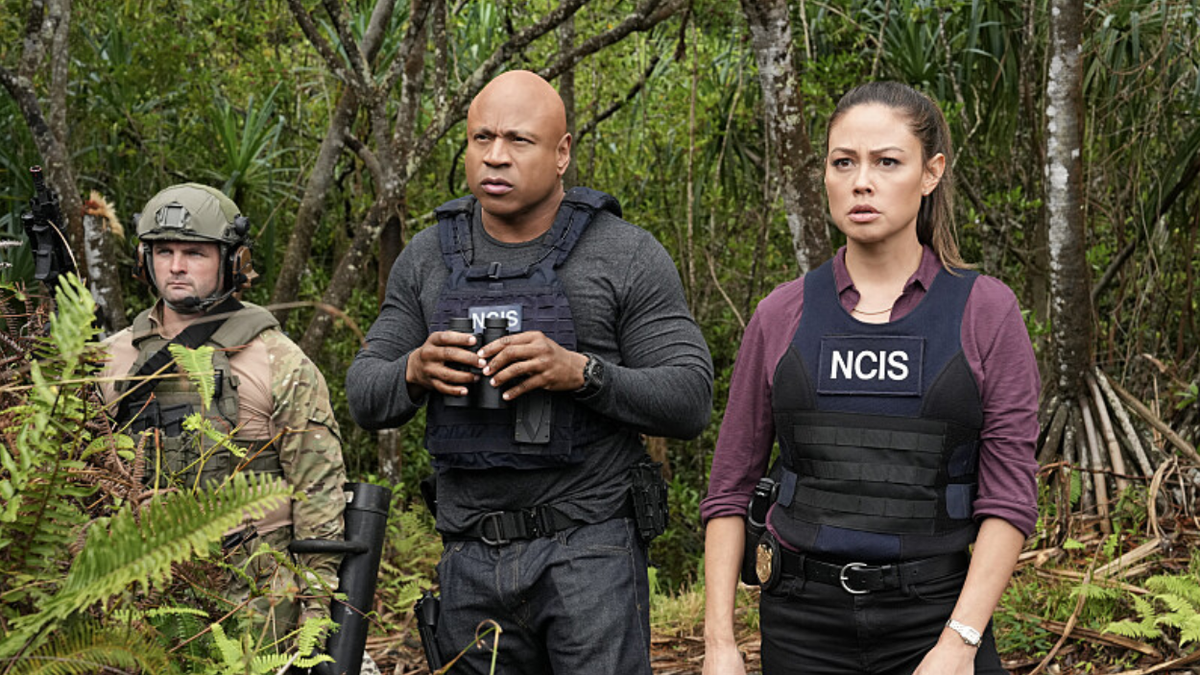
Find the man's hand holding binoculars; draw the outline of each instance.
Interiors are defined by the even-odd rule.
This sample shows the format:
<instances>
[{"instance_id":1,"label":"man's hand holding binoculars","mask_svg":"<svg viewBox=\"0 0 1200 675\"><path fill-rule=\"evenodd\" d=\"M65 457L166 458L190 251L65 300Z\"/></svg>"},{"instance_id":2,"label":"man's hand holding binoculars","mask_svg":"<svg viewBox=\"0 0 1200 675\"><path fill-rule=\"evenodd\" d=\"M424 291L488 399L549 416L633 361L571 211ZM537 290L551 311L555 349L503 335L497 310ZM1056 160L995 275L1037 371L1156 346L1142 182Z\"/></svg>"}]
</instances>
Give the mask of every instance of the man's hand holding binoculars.
<instances>
[{"instance_id":1,"label":"man's hand holding binoculars","mask_svg":"<svg viewBox=\"0 0 1200 675\"><path fill-rule=\"evenodd\" d=\"M504 390L503 398L510 401L527 392L538 389L553 391L575 391L584 385L583 373L587 360L586 356L566 349L539 331L529 331L509 335L485 345L477 354L489 361L483 370L483 376L491 378L494 386Z\"/></svg>"},{"instance_id":2,"label":"man's hand holding binoculars","mask_svg":"<svg viewBox=\"0 0 1200 675\"><path fill-rule=\"evenodd\" d=\"M477 344L477 338L474 334L452 331L438 331L430 334L424 343L410 354L407 363L405 378L409 388L410 397L416 400L426 391L434 391L451 396L465 396L468 392L467 385L479 380L479 376L470 370L482 368L487 362L471 349ZM459 368L450 364L463 364Z\"/></svg>"},{"instance_id":3,"label":"man's hand holding binoculars","mask_svg":"<svg viewBox=\"0 0 1200 675\"><path fill-rule=\"evenodd\" d=\"M471 351L479 342L474 334L455 331L438 331L431 334L421 346L409 355L405 377L412 398L416 399L426 391L435 391L445 395L461 397L469 394L468 385L479 380L479 371L497 388L504 390L503 400L510 401L531 390L574 391L583 386L583 370L588 358L582 354L567 350L538 330L511 334L489 342L477 351Z\"/></svg>"}]
</instances>

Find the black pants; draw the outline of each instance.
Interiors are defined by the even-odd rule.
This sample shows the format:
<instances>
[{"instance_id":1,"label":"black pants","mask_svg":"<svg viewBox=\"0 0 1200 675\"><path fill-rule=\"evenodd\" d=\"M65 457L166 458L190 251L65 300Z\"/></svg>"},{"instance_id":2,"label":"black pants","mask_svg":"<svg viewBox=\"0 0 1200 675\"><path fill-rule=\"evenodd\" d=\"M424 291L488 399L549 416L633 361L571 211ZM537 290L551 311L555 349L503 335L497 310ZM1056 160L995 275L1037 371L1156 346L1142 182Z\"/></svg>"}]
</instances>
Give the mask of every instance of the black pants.
<instances>
[{"instance_id":1,"label":"black pants","mask_svg":"<svg viewBox=\"0 0 1200 675\"><path fill-rule=\"evenodd\" d=\"M799 674L806 675L864 673L896 675L911 674L938 639L961 591L966 571L949 577L900 589L854 595L837 586L785 577L775 589L762 595L760 609L762 641L761 652L764 675ZM989 624L974 664L976 675L1004 674Z\"/></svg>"}]
</instances>

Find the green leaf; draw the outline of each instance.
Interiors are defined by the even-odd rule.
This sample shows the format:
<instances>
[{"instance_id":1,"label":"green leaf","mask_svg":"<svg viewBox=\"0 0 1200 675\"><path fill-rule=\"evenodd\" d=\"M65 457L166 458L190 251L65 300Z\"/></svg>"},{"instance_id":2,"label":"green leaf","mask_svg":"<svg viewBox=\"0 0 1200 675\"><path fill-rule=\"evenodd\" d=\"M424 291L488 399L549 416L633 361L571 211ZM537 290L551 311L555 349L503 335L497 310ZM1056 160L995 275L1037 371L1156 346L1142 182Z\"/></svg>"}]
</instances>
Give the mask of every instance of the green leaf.
<instances>
[{"instance_id":1,"label":"green leaf","mask_svg":"<svg viewBox=\"0 0 1200 675\"><path fill-rule=\"evenodd\" d=\"M171 343L169 349L177 364L196 388L202 400L202 405L206 408L212 404L212 400L215 393L215 371L212 358L215 348L208 345L201 345L195 349L191 349L179 344Z\"/></svg>"}]
</instances>

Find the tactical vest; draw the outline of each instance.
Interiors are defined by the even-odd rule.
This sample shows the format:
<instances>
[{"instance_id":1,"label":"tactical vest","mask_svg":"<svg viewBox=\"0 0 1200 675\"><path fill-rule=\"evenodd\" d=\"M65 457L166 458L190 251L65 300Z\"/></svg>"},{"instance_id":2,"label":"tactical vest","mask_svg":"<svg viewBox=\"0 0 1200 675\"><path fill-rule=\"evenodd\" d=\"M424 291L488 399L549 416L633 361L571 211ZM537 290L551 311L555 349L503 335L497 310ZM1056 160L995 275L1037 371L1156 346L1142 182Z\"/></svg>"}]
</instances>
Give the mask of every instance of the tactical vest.
<instances>
[{"instance_id":1,"label":"tactical vest","mask_svg":"<svg viewBox=\"0 0 1200 675\"><path fill-rule=\"evenodd\" d=\"M227 350L245 345L265 330L279 326L269 311L253 305L246 305L228 317L205 344L215 347L212 357L215 389L213 401L205 408L199 393L188 379L173 371L157 382L151 400L135 402L129 409L135 416L129 426L130 434L157 428L159 441L157 449L147 452L144 480L149 486L190 488L223 481L241 466L241 471L283 475L276 443L268 445L271 439L236 440L235 445L247 450L244 459L235 455L217 441L199 433L185 430L182 425L184 418L199 410L222 435L227 435L237 426L239 407L238 380L230 365ZM138 350L138 357L128 373L136 374L145 362L170 342L159 335L150 321L148 310L138 315L133 324L133 344ZM116 383L116 394L121 395L133 387L134 381L126 380Z\"/></svg>"},{"instance_id":2,"label":"tactical vest","mask_svg":"<svg viewBox=\"0 0 1200 675\"><path fill-rule=\"evenodd\" d=\"M471 316L479 334L486 316L506 316L511 332L540 331L569 351L578 348L572 312L562 281L556 274L596 215L604 210L620 217L620 205L611 195L579 186L566 192L548 236L542 257L523 268L494 261L476 261L472 237L477 202L472 195L451 201L436 209L441 254L449 272L430 324L430 332L448 329L451 318ZM503 409L461 408L445 406L443 395L432 395L428 404L425 443L437 467L479 469L499 467L536 469L574 465L584 460L580 447L620 430L600 415L576 403L570 393L540 390L526 393ZM517 440L540 437L539 443ZM532 408L541 413L528 414Z\"/></svg>"},{"instance_id":3,"label":"tactical vest","mask_svg":"<svg viewBox=\"0 0 1200 675\"><path fill-rule=\"evenodd\" d=\"M913 312L891 323L870 324L857 321L841 306L830 261L804 277L803 311L797 330L775 370L772 403L783 468L778 499L769 519L773 530L784 541L802 551L834 559L875 563L918 558L962 550L974 539L977 529L972 517L978 459L979 433L983 420L979 389L962 350L960 337L963 310L978 273L941 271Z\"/></svg>"}]
</instances>

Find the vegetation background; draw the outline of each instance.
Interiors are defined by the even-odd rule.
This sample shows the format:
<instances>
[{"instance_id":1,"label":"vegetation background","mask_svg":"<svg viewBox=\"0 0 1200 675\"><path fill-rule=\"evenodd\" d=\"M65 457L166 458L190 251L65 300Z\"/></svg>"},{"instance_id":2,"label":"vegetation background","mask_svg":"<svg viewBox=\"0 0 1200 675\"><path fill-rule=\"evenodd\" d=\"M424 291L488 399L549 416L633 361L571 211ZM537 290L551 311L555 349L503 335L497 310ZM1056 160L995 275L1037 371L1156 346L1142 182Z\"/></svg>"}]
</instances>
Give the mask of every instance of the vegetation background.
<instances>
[{"instance_id":1,"label":"vegetation background","mask_svg":"<svg viewBox=\"0 0 1200 675\"><path fill-rule=\"evenodd\" d=\"M462 168L464 107L483 84L502 69L527 68L544 73L564 94L576 140L570 181L617 195L629 219L654 233L672 253L717 367L714 421L694 442L649 439L650 452L663 461L671 487L672 527L654 544L658 668L663 672L695 671L702 615L702 532L697 514L741 333L759 298L831 254L840 239L823 215L818 162L828 115L843 91L868 79L900 79L934 96L947 113L955 141L959 236L964 257L1017 291L1043 368L1042 521L996 622L1001 647L1015 670L1170 672L1196 666L1200 627L1196 510L1200 375L1196 264L1200 259L1200 2L1136 0L761 0L322 0L0 0L0 131L0 239L22 242L20 216L32 191L27 167L42 163L62 199L71 239L110 331L126 324L151 298L129 275L133 241L85 214L92 189L105 196L129 231L133 213L165 185L194 179L225 189L251 218L258 280L247 299L275 308L288 331L320 365L333 391L350 476L395 486L396 506L382 578L376 645L403 669L417 657L399 636L411 633L411 601L428 584L437 549L416 488L429 469L420 419L395 432L372 434L357 428L346 414L344 373L377 309L390 263L414 233L433 224L432 208L466 192ZM13 284L32 278L28 250L0 247L0 279ZM30 348L4 342L5 383L28 384ZM746 651L754 662L756 615L748 594ZM10 427L6 456L22 456ZM1061 195L1047 175L1069 176Z\"/></svg>"}]
</instances>

